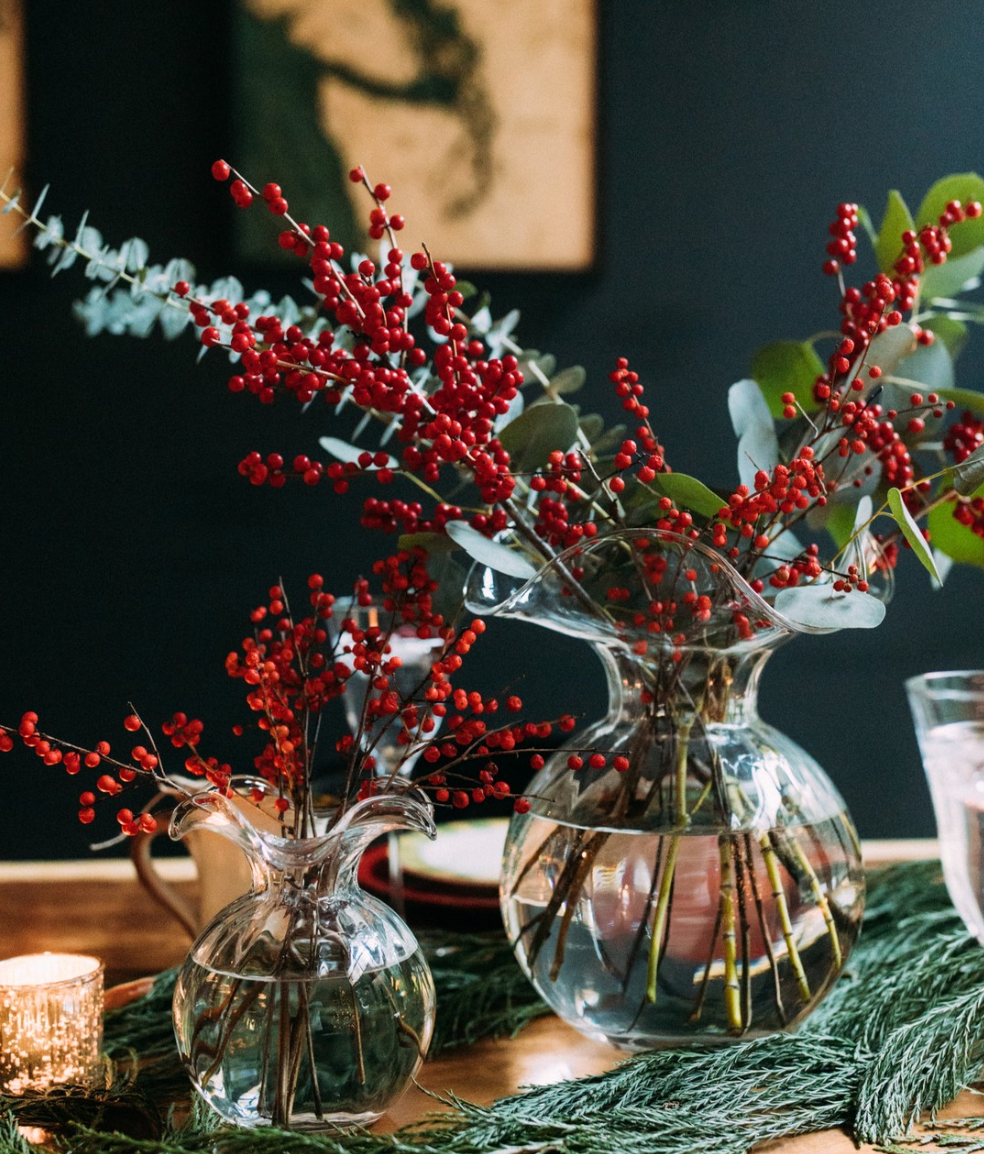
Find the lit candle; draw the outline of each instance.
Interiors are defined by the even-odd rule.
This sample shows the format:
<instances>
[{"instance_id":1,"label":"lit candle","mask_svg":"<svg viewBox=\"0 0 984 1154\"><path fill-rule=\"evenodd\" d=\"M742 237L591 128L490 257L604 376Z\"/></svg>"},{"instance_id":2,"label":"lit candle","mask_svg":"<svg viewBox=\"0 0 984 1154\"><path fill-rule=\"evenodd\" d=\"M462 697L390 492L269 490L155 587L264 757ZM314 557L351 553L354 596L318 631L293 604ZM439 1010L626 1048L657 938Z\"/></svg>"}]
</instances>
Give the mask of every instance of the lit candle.
<instances>
[{"instance_id":1,"label":"lit candle","mask_svg":"<svg viewBox=\"0 0 984 1154\"><path fill-rule=\"evenodd\" d=\"M103 963L96 957L47 953L38 955L26 955L0 961L0 1093L16 1096L45 1091L55 1085L93 1084L100 1078L103 1008Z\"/></svg>"}]
</instances>

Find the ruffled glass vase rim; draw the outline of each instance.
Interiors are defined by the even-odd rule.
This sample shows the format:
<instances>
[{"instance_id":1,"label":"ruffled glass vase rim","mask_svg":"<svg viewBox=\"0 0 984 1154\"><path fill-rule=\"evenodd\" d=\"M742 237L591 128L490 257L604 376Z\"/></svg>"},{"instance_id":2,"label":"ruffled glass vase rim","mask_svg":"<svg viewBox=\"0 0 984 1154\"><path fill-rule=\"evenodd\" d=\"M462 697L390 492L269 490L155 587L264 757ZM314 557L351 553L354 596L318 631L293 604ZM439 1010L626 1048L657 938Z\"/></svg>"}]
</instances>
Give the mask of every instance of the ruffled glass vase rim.
<instances>
[{"instance_id":1,"label":"ruffled glass vase rim","mask_svg":"<svg viewBox=\"0 0 984 1154\"><path fill-rule=\"evenodd\" d=\"M572 563L613 541L646 539L665 543L677 549L693 551L703 558L761 620L767 621L772 628L758 631L753 637L734 645L749 650L775 646L783 638L798 635L826 635L839 630L791 620L755 589L724 555L702 542L668 530L640 528L628 528L597 535L589 541L581 541L546 561L533 576L525 579L508 576L477 561L471 567L465 584L465 604L470 611L495 616L519 615L516 611L555 574L561 582ZM620 643L614 632L599 628L597 640L611 644ZM491 586L501 581L514 584L502 595ZM684 643L677 648L688 649L712 649L716 646Z\"/></svg>"}]
</instances>

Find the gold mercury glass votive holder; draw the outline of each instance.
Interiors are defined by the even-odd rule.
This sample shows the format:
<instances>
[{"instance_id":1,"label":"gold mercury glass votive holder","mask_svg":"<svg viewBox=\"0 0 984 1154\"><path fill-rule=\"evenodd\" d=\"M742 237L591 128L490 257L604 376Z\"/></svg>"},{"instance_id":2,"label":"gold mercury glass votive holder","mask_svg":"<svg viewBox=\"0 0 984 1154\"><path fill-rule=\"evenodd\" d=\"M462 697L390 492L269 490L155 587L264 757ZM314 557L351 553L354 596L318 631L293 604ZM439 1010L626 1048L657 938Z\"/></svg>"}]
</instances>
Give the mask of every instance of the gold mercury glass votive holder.
<instances>
[{"instance_id":1,"label":"gold mercury glass votive holder","mask_svg":"<svg viewBox=\"0 0 984 1154\"><path fill-rule=\"evenodd\" d=\"M64 1085L92 1085L100 1080L102 1065L104 969L102 961L96 957L53 953L17 956L0 962L0 1093L12 1096L30 1095Z\"/></svg>"}]
</instances>

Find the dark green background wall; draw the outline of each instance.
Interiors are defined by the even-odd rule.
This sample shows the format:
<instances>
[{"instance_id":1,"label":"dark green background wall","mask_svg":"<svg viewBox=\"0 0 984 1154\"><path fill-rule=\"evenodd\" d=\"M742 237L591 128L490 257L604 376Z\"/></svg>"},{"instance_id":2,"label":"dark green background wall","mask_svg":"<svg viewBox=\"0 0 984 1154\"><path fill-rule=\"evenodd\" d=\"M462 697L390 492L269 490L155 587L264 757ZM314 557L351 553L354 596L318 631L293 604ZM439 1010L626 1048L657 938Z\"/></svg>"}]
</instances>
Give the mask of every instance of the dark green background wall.
<instances>
[{"instance_id":1,"label":"dark green background wall","mask_svg":"<svg viewBox=\"0 0 984 1154\"><path fill-rule=\"evenodd\" d=\"M627 355L646 377L656 421L676 467L727 484L735 470L724 396L762 342L830 327L836 306L835 288L819 274L827 222L839 200L859 200L879 215L886 188L896 186L913 202L942 173L984 168L983 10L976 0L933 6L906 0L893 5L612 1L601 4L600 257L596 271L582 276L481 276L501 309L520 307L527 342L589 369L592 404L616 416L604 382L615 355ZM254 491L238 477L234 464L250 449L312 450L326 427L321 416L278 406L264 411L226 392L221 359L196 368L193 344L83 337L69 317L79 280L69 273L52 282L38 265L0 276L0 380L2 384L0 566L0 721L36 707L53 732L85 742L125 736L118 723L130 699L154 719L180 708L203 717L219 756L236 755L227 727L238 717L239 687L224 678L222 658L242 637L246 613L278 575L295 584L316 568L341 586L369 564L375 543L352 530L358 499L333 504L323 490ZM235 126L228 5L153 1L70 6L58 0L26 0L30 184L52 183L48 206L73 223L85 208L109 239L143 235L156 258L189 255L207 278L233 270L251 287L270 278L235 263L231 244L232 208L207 175L212 158L234 152ZM983 665L982 574L956 573L943 595L933 594L918 567L907 563L887 623L874 633L795 641L775 658L764 679L763 713L812 751L837 780L865 836L930 834L933 822L901 689L904 677L924 669ZM505 624L489 631L477 677L520 685L533 713L600 711L602 682L587 651L544 633ZM0 856L81 856L90 836L73 817L77 780L19 753L1 760ZM984 334L961 364L963 383L980 388ZM544 188L543 195L563 206L563 189Z\"/></svg>"}]
</instances>

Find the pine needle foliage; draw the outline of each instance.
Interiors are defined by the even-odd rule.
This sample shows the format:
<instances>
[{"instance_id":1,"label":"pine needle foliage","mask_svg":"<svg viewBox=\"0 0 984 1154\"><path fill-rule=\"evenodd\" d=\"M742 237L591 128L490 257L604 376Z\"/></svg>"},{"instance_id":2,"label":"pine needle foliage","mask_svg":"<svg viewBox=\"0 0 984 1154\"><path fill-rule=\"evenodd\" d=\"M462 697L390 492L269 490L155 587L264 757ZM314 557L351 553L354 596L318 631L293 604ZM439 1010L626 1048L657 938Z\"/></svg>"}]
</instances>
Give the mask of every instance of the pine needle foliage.
<instances>
[{"instance_id":1,"label":"pine needle foliage","mask_svg":"<svg viewBox=\"0 0 984 1154\"><path fill-rule=\"evenodd\" d=\"M892 1154L927 1148L906 1139L916 1117L928 1118L978 1075L984 1062L984 950L970 938L948 901L938 863L916 863L873 873L864 933L838 986L799 1031L713 1048L694 1046L633 1056L602 1075L536 1088L482 1107L449 1096L445 1111L390 1136L361 1130L318 1135L222 1128L200 1102L184 1113L168 1109L182 1091L170 1033L169 1005L174 975L163 975L146 998L107 1019L107 1043L117 1072L105 1089L89 1094L74 1092L23 1102L0 1099L0 1154L26 1154L14 1122L57 1123L63 1148L77 1154L488 1154L505 1150L520 1154L683 1154L699 1149L722 1154L742 1154L763 1141L840 1126ZM545 1011L520 973L501 936L434 935L426 943L439 991L438 1043L444 1049L512 1032ZM982 1117L952 1120L931 1135L933 1149L982 1150ZM139 1068L128 1056L141 1054Z\"/></svg>"}]
</instances>

